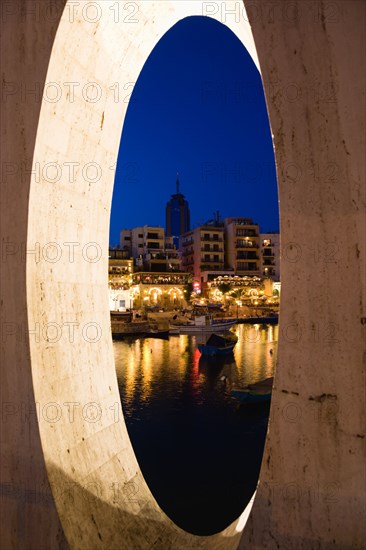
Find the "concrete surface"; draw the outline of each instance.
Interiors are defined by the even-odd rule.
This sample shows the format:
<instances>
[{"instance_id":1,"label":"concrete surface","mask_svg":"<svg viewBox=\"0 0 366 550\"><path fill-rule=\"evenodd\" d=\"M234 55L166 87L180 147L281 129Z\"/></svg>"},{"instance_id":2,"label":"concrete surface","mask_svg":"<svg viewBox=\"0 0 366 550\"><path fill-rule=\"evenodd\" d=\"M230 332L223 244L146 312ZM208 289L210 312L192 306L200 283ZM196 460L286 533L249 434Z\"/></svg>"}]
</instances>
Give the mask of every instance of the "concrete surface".
<instances>
[{"instance_id":1,"label":"concrete surface","mask_svg":"<svg viewBox=\"0 0 366 550\"><path fill-rule=\"evenodd\" d=\"M157 549L230 548L361 548L366 536L362 521L365 513L365 359L362 333L365 323L364 126L365 59L364 36L365 4L361 2L246 2L253 34L240 2L175 1L66 3L59 0L50 11L47 3L28 0L2 3L2 62L3 79L2 116L2 413L2 544L4 548ZM128 96L149 53L166 31L184 16L208 14L231 27L260 65L274 138L279 185L282 251L281 331L270 423L258 490L247 525L245 514L224 531L211 537L196 537L179 529L160 509L143 478L128 437L120 405L109 327L108 294L108 228L115 167ZM38 92L46 82L44 100Z\"/></svg>"}]
</instances>

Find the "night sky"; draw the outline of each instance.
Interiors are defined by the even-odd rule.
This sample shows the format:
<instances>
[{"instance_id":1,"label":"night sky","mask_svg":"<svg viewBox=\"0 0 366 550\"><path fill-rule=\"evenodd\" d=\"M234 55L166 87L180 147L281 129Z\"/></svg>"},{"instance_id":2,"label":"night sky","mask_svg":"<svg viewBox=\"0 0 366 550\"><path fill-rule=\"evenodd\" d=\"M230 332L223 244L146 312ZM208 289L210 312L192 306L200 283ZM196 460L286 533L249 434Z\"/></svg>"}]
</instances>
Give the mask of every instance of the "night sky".
<instances>
[{"instance_id":1,"label":"night sky","mask_svg":"<svg viewBox=\"0 0 366 550\"><path fill-rule=\"evenodd\" d=\"M207 17L191 17L178 22L160 41L149 57L134 88L129 104L123 130L117 166L111 217L110 244L119 244L119 230L147 224L165 226L165 206L175 189L176 175L179 171L181 191L189 202L192 228L212 218L214 211L219 210L221 217L238 216L252 217L260 226L262 231L278 230L278 200L274 158L271 135L261 79L257 69L243 45L227 27Z\"/></svg>"}]
</instances>

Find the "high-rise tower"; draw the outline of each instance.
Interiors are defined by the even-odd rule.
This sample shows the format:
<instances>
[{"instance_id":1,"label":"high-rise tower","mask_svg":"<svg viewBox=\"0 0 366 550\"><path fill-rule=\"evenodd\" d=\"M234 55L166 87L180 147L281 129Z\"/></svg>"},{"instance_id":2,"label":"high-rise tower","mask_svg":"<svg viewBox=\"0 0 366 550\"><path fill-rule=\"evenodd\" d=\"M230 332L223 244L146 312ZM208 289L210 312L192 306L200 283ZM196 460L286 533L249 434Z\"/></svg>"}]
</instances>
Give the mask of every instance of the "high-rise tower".
<instances>
[{"instance_id":1,"label":"high-rise tower","mask_svg":"<svg viewBox=\"0 0 366 550\"><path fill-rule=\"evenodd\" d=\"M179 176L177 173L176 188L176 193L172 195L166 206L166 236L173 236L173 241L177 249L179 248L179 236L190 230L190 214L188 202L180 191L180 185Z\"/></svg>"}]
</instances>

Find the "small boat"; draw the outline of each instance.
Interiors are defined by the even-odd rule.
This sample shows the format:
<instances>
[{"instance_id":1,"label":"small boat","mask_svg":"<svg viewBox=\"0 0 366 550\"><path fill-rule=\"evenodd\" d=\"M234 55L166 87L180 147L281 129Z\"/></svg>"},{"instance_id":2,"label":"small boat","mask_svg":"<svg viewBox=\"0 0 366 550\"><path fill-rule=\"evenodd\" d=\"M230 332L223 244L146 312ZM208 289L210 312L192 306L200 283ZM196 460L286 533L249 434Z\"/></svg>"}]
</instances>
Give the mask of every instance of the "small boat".
<instances>
[{"instance_id":1,"label":"small boat","mask_svg":"<svg viewBox=\"0 0 366 550\"><path fill-rule=\"evenodd\" d=\"M240 318L239 322L241 323L256 324L278 324L279 320L279 315L277 314L273 314L275 315L261 316L256 316L246 317Z\"/></svg>"},{"instance_id":2,"label":"small boat","mask_svg":"<svg viewBox=\"0 0 366 550\"><path fill-rule=\"evenodd\" d=\"M115 340L123 339L124 337L135 336L144 336L149 330L149 325L147 321L137 322L117 322L112 320L111 325L112 338Z\"/></svg>"},{"instance_id":3,"label":"small boat","mask_svg":"<svg viewBox=\"0 0 366 550\"><path fill-rule=\"evenodd\" d=\"M212 333L205 344L198 344L198 348L202 355L210 356L219 355L226 355L232 353L235 346L239 338L232 332L228 332L223 334Z\"/></svg>"},{"instance_id":4,"label":"small boat","mask_svg":"<svg viewBox=\"0 0 366 550\"><path fill-rule=\"evenodd\" d=\"M149 320L149 327L147 331L146 332L146 337L158 338L163 339L168 339L169 337L169 322L166 320Z\"/></svg>"},{"instance_id":5,"label":"small boat","mask_svg":"<svg viewBox=\"0 0 366 550\"><path fill-rule=\"evenodd\" d=\"M150 328L146 333L147 338L148 337L155 338L168 339L169 337L169 330L166 330L154 328Z\"/></svg>"},{"instance_id":6,"label":"small boat","mask_svg":"<svg viewBox=\"0 0 366 550\"><path fill-rule=\"evenodd\" d=\"M123 322L128 323L132 321L132 312L128 311L123 312L117 311L110 311L110 317L112 322Z\"/></svg>"},{"instance_id":7,"label":"small boat","mask_svg":"<svg viewBox=\"0 0 366 550\"><path fill-rule=\"evenodd\" d=\"M202 315L198 316L184 324L178 324L170 323L169 328L170 334L186 334L209 333L227 331L234 325L237 323L237 319L213 319L211 315Z\"/></svg>"},{"instance_id":8,"label":"small boat","mask_svg":"<svg viewBox=\"0 0 366 550\"><path fill-rule=\"evenodd\" d=\"M233 388L231 391L231 396L237 399L242 403L248 404L252 404L269 402L271 398L273 382L273 377L271 377L250 385L243 388Z\"/></svg>"}]
</instances>

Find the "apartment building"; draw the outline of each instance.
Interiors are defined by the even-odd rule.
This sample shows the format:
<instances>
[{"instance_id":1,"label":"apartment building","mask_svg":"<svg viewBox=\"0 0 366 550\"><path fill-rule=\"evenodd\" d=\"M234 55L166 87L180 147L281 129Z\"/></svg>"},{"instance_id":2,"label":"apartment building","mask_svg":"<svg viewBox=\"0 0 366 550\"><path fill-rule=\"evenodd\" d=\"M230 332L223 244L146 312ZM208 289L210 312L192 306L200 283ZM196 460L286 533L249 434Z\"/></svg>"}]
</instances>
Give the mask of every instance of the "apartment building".
<instances>
[{"instance_id":1,"label":"apartment building","mask_svg":"<svg viewBox=\"0 0 366 550\"><path fill-rule=\"evenodd\" d=\"M272 279L276 282L280 282L280 237L279 233L260 233L260 244L261 266L261 277L268 277Z\"/></svg>"},{"instance_id":2,"label":"apartment building","mask_svg":"<svg viewBox=\"0 0 366 550\"><path fill-rule=\"evenodd\" d=\"M196 282L200 283L200 287L209 280L211 274L221 274L225 269L224 229L223 223L217 220L213 220L203 225L185 233L180 240L181 269L184 271L190 272Z\"/></svg>"},{"instance_id":3,"label":"apartment building","mask_svg":"<svg viewBox=\"0 0 366 550\"><path fill-rule=\"evenodd\" d=\"M120 248L129 252L135 263L135 268L139 270L164 272L169 271L179 271L180 267L179 255L173 242L173 237L166 237L164 228L145 225L144 226L122 230L120 234Z\"/></svg>"},{"instance_id":4,"label":"apartment building","mask_svg":"<svg viewBox=\"0 0 366 550\"><path fill-rule=\"evenodd\" d=\"M261 273L260 246L259 225L255 224L251 218L227 218L224 220L225 234L225 262L226 268L235 272L238 276L242 275L259 276Z\"/></svg>"},{"instance_id":5,"label":"apartment building","mask_svg":"<svg viewBox=\"0 0 366 550\"><path fill-rule=\"evenodd\" d=\"M117 310L124 311L131 305L129 287L132 281L133 267L133 260L130 256L129 251L109 248L109 261L108 259L109 268L108 278L109 284L109 307L111 311Z\"/></svg>"}]
</instances>

